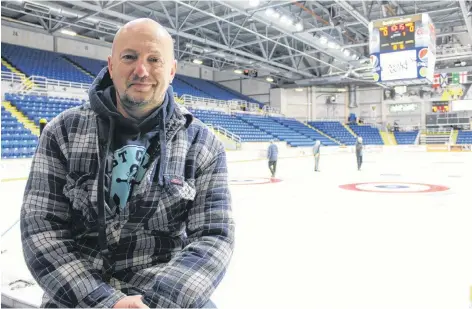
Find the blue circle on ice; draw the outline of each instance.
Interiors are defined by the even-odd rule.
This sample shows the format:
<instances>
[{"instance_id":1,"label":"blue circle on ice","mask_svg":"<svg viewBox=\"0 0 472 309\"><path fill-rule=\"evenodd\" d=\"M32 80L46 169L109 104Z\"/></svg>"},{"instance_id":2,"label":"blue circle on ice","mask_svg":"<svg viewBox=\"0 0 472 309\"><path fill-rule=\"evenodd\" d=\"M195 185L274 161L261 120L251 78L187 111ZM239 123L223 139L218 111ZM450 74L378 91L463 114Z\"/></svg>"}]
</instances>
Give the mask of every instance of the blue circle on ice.
<instances>
[{"instance_id":1,"label":"blue circle on ice","mask_svg":"<svg viewBox=\"0 0 472 309\"><path fill-rule=\"evenodd\" d=\"M374 186L377 188L388 189L406 189L410 187L406 185L397 185L391 184L393 185L378 185Z\"/></svg>"}]
</instances>

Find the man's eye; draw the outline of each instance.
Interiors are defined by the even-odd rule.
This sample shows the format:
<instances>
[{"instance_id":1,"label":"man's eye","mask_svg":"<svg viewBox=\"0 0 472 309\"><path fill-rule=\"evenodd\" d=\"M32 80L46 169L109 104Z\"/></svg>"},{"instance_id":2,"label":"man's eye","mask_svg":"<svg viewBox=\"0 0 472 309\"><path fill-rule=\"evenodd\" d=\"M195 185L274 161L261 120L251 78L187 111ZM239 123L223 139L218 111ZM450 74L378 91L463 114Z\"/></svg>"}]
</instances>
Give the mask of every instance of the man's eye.
<instances>
[{"instance_id":1,"label":"man's eye","mask_svg":"<svg viewBox=\"0 0 472 309\"><path fill-rule=\"evenodd\" d=\"M150 60L149 58L150 62L158 63L162 62L161 59L157 58L150 58Z\"/></svg>"},{"instance_id":2,"label":"man's eye","mask_svg":"<svg viewBox=\"0 0 472 309\"><path fill-rule=\"evenodd\" d=\"M132 55L123 55L122 58L124 60L132 60L136 59L136 56Z\"/></svg>"}]
</instances>

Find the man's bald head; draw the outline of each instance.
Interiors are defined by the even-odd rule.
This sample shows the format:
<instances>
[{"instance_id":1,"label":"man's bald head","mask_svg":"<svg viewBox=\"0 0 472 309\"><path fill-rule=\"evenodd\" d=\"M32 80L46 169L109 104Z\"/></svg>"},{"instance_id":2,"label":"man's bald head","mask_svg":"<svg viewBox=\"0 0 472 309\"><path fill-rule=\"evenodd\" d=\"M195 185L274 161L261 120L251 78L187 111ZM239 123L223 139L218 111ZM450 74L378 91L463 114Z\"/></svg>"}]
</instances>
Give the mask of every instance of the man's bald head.
<instances>
[{"instance_id":1,"label":"man's bald head","mask_svg":"<svg viewBox=\"0 0 472 309\"><path fill-rule=\"evenodd\" d=\"M121 40L131 34L132 35L143 30L148 31L153 31L156 33L156 37L160 38L168 43L172 46L172 57L174 58L173 40L171 36L165 28L157 22L149 18L140 18L129 22L122 26L116 33L113 40L112 49L112 57L115 50L116 45L120 43L120 39Z\"/></svg>"},{"instance_id":2,"label":"man's bald head","mask_svg":"<svg viewBox=\"0 0 472 309\"><path fill-rule=\"evenodd\" d=\"M111 55L108 60L108 68L118 96L118 110L126 116L130 116L134 118L142 118L149 114L162 103L167 89L175 75L176 65L172 38L165 28L155 21L148 18L141 18L129 22L119 29L114 38Z\"/></svg>"}]
</instances>

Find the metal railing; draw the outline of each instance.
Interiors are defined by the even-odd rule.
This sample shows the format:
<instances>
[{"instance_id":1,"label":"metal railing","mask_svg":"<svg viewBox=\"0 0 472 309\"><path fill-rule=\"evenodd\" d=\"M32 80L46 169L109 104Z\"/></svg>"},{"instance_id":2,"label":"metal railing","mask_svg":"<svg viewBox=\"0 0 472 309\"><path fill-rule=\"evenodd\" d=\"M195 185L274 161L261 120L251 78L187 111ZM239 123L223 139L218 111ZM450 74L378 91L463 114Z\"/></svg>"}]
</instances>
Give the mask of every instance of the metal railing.
<instances>
[{"instance_id":1,"label":"metal railing","mask_svg":"<svg viewBox=\"0 0 472 309\"><path fill-rule=\"evenodd\" d=\"M43 89L48 89L50 85L51 86L82 89L82 90L87 91L91 86L91 84L85 83L81 83L68 81L51 79L40 76L37 76L33 75L28 78L29 81L33 82L35 86L32 89L38 88Z\"/></svg>"},{"instance_id":2,"label":"metal railing","mask_svg":"<svg viewBox=\"0 0 472 309\"><path fill-rule=\"evenodd\" d=\"M24 74L18 74L13 72L7 71L1 71L1 78L2 82L5 82L10 83L11 88L14 92L19 91L21 91L24 87L23 82L28 79L27 78Z\"/></svg>"},{"instance_id":3,"label":"metal railing","mask_svg":"<svg viewBox=\"0 0 472 309\"><path fill-rule=\"evenodd\" d=\"M1 80L14 83L18 83L21 85L17 87L12 87L16 91L22 92L41 91L43 92L48 90L49 86L54 86L61 87L82 89L85 91L90 88L91 84L73 82L69 81L50 79L43 76L38 76L34 75L29 77L27 77L23 74L6 71L1 71Z\"/></svg>"},{"instance_id":4,"label":"metal railing","mask_svg":"<svg viewBox=\"0 0 472 309\"><path fill-rule=\"evenodd\" d=\"M453 138L454 130L451 130L449 137L448 143L451 145L453 144Z\"/></svg>"},{"instance_id":5,"label":"metal railing","mask_svg":"<svg viewBox=\"0 0 472 309\"><path fill-rule=\"evenodd\" d=\"M216 126L211 124L205 124L210 128L211 128L216 132L230 139L236 143L236 148L240 150L241 146L242 141L241 137L220 126Z\"/></svg>"},{"instance_id":6,"label":"metal railing","mask_svg":"<svg viewBox=\"0 0 472 309\"><path fill-rule=\"evenodd\" d=\"M25 80L26 78L27 77L23 74L19 74L9 71L1 71L1 80L4 81L11 82L15 82L22 83L24 78Z\"/></svg>"}]
</instances>

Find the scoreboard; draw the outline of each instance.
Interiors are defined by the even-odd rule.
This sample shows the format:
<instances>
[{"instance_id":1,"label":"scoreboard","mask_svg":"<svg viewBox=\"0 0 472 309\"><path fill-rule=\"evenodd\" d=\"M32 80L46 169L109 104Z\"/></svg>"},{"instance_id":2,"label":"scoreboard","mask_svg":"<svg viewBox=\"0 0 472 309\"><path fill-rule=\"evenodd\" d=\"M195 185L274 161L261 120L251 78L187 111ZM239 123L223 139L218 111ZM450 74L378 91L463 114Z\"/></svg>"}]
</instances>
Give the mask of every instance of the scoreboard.
<instances>
[{"instance_id":1,"label":"scoreboard","mask_svg":"<svg viewBox=\"0 0 472 309\"><path fill-rule=\"evenodd\" d=\"M432 112L435 113L442 113L449 112L449 102L437 101L433 101L432 104Z\"/></svg>"},{"instance_id":2,"label":"scoreboard","mask_svg":"<svg viewBox=\"0 0 472 309\"><path fill-rule=\"evenodd\" d=\"M389 52L406 49L410 49L415 47L415 23L410 22L408 23L404 23L396 24L389 26L383 26L379 28L380 36L380 52Z\"/></svg>"},{"instance_id":3,"label":"scoreboard","mask_svg":"<svg viewBox=\"0 0 472 309\"><path fill-rule=\"evenodd\" d=\"M369 40L370 54L374 81L386 84L399 85L405 85L415 83L427 83L431 84L433 80L436 55L436 37L435 28L428 14L422 13L417 15L394 17L372 21L369 25L369 32L370 36Z\"/></svg>"}]
</instances>

